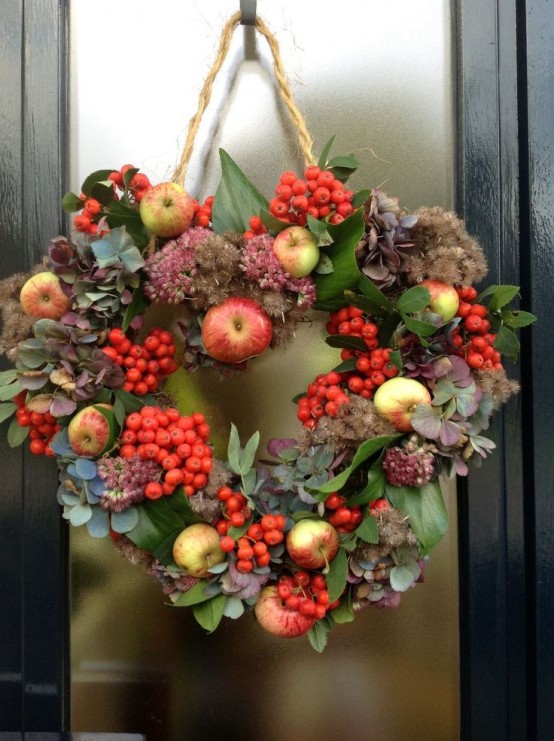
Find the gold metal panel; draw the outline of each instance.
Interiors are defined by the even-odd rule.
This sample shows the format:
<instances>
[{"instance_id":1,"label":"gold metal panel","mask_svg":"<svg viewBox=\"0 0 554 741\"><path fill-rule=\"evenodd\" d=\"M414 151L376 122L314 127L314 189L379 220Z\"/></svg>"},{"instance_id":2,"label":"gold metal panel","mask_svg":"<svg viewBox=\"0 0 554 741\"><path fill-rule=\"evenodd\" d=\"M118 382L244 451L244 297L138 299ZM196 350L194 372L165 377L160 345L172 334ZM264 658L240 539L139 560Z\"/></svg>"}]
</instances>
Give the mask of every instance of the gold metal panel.
<instances>
[{"instance_id":1,"label":"gold metal panel","mask_svg":"<svg viewBox=\"0 0 554 741\"><path fill-rule=\"evenodd\" d=\"M226 623L208 637L187 611L165 606L158 586L117 555L108 541L95 542L81 530L72 531L72 730L146 733L148 740L175 741L218 738L302 741L355 738L385 741L446 741L459 738L459 691L456 517L453 484L444 487L451 518L449 533L431 556L424 584L407 592L398 611L368 608L352 624L336 627L322 656L312 651L306 639L278 640L262 632L251 615ZM381 185L410 209L422 204L451 206L454 162L450 8L448 1L352 0L340 6L327 0L297 2L260 0L258 10L278 37L299 106L305 113L318 150L336 132L336 153L354 150L362 163L352 187ZM219 30L238 4L229 0L195 2L128 0L72 3L72 184L74 189L91 170L132 162L156 181L170 176L187 121L195 110L198 91L215 52ZM267 47L250 29L237 29L229 57L216 85L190 168L186 187L199 197L214 192L218 174L217 147L224 147L265 194L270 194L282 169L301 166L293 132L277 100ZM189 380L222 431L234 420L244 438L259 428L263 438L296 434L295 406L289 401L315 374L335 365L339 352L322 345L323 323L317 318L299 327L296 343L285 353L266 353L242 375L221 382L211 371L194 374Z\"/></svg>"}]
</instances>

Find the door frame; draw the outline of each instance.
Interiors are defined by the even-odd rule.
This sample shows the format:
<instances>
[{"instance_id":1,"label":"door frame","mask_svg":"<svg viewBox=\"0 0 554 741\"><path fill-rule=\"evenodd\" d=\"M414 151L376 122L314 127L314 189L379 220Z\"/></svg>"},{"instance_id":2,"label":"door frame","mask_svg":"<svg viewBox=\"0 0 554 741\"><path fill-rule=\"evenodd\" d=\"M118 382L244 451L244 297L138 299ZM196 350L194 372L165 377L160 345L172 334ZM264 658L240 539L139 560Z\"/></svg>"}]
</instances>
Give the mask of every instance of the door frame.
<instances>
[{"instance_id":1,"label":"door frame","mask_svg":"<svg viewBox=\"0 0 554 741\"><path fill-rule=\"evenodd\" d=\"M500 449L487 463L459 485L461 739L545 739L554 737L554 707L549 692L554 683L554 587L550 564L554 563L554 470L550 448L554 417L554 379L548 365L554 343L552 324L544 320L554 314L553 187L548 165L554 154L554 81L551 61L554 49L554 4L544 0L456 0L455 9L458 163L456 208L487 250L491 282L521 284L524 304L542 318L539 328L523 333L521 361L509 373L522 381L522 393L497 415L492 433ZM0 613L0 730L69 731L69 599L68 530L53 496L57 483L49 461L34 458L21 448L12 451L0 440L4 488L0 509L0 561L11 569L3 569L2 588L6 606ZM65 231L59 203L68 181L68 2L57 0L0 0L0 66L6 79L0 87L2 134L0 141L0 242L3 246L2 276L28 269L42 254L52 235Z\"/></svg>"}]
</instances>

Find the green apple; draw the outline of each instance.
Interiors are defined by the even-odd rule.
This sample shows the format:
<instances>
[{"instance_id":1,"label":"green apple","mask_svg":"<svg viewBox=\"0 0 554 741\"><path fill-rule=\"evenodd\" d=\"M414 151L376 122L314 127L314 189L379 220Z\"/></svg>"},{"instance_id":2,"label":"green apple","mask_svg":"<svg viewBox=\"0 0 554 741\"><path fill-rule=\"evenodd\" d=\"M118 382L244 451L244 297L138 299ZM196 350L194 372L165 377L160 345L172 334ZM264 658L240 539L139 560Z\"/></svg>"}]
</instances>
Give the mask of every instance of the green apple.
<instances>
[{"instance_id":1,"label":"green apple","mask_svg":"<svg viewBox=\"0 0 554 741\"><path fill-rule=\"evenodd\" d=\"M173 557L176 564L191 576L199 578L208 577L210 568L224 561L226 555L219 545L220 537L216 529L206 523L198 523L189 526L178 535L173 545Z\"/></svg>"},{"instance_id":2,"label":"green apple","mask_svg":"<svg viewBox=\"0 0 554 741\"><path fill-rule=\"evenodd\" d=\"M281 231L275 238L273 248L274 252L285 271L295 278L300 278L308 276L319 262L320 254L316 238L309 230L299 226L292 226Z\"/></svg>"},{"instance_id":3,"label":"green apple","mask_svg":"<svg viewBox=\"0 0 554 741\"><path fill-rule=\"evenodd\" d=\"M431 395L427 388L420 382L410 378L396 377L386 381L376 391L373 401L376 410L380 416L387 420L400 432L407 432L412 430L411 417L416 407L420 404L431 404Z\"/></svg>"}]
</instances>

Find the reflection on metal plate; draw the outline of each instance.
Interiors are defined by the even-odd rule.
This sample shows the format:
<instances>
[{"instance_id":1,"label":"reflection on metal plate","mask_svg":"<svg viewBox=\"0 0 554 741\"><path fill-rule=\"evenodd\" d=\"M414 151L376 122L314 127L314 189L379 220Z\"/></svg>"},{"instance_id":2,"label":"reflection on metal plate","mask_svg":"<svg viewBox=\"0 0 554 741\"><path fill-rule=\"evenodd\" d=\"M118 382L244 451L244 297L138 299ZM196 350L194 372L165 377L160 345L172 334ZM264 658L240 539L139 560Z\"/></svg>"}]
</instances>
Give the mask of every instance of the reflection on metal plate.
<instances>
[{"instance_id":1,"label":"reflection on metal plate","mask_svg":"<svg viewBox=\"0 0 554 741\"><path fill-rule=\"evenodd\" d=\"M454 486L444 488L451 517L450 532L434 552L426 571L426 582L405 595L397 611L369 609L331 633L325 653L315 654L304 639L281 641L263 633L251 616L224 623L213 636L206 636L187 611L166 607L159 587L114 552L110 542L95 542L80 530L72 531L72 730L144 733L150 741L178 741L214 738L319 741L345 737L364 739L442 741L458 738L458 673L457 556ZM336 132L336 153L355 150L362 164L352 187L382 186L410 209L422 204L451 206L454 156L451 69L450 4L447 0L373 2L354 0L340 8L329 0L278 3L260 0L257 11L277 34L298 104L305 113L318 149ZM239 4L228 0L152 3L142 0L72 4L72 186L76 188L88 171L132 162L156 181L169 176L175 164L186 123L195 110L197 94L215 51L219 29ZM227 65L218 78L187 178L187 189L202 197L214 191L218 175L217 147L223 146L266 194L270 194L282 169L301 166L292 131L276 97L267 48L250 27L237 29ZM322 344L323 319L299 326L296 342L286 353L267 353L234 379L222 381L210 371L193 375L188 393L201 398L214 426L223 431L234 421L244 439L258 428L263 438L295 435L295 406L289 401L314 375L335 365L339 353ZM132 53L124 64L112 51L123 47Z\"/></svg>"}]
</instances>

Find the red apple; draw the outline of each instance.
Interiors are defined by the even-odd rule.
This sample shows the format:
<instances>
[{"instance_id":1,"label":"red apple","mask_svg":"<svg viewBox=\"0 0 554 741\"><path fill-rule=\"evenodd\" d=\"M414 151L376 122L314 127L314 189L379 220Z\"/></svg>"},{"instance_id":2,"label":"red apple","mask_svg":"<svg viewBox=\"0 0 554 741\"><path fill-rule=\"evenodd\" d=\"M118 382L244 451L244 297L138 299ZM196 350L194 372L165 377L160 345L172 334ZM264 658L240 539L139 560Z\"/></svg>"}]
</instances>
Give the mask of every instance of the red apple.
<instances>
[{"instance_id":1,"label":"red apple","mask_svg":"<svg viewBox=\"0 0 554 741\"><path fill-rule=\"evenodd\" d=\"M96 404L80 410L71 420L68 426L68 437L71 448L77 455L94 457L98 456L106 450L112 441L111 429L108 420L98 408L100 407L111 410L113 406L106 404Z\"/></svg>"},{"instance_id":2,"label":"red apple","mask_svg":"<svg viewBox=\"0 0 554 741\"><path fill-rule=\"evenodd\" d=\"M299 226L292 226L281 231L275 238L273 248L276 255L285 271L295 278L307 277L319 262L320 254L316 238L309 230Z\"/></svg>"},{"instance_id":3,"label":"red apple","mask_svg":"<svg viewBox=\"0 0 554 741\"><path fill-rule=\"evenodd\" d=\"M255 606L254 611L259 624L267 631L279 637L286 638L293 638L303 635L308 632L315 622L315 617L302 615L298 611L294 611L287 608L279 597L275 586L269 586L262 589L259 599Z\"/></svg>"},{"instance_id":4,"label":"red apple","mask_svg":"<svg viewBox=\"0 0 554 741\"><path fill-rule=\"evenodd\" d=\"M207 577L210 573L208 569L224 561L226 553L219 547L220 535L214 527L203 523L198 523L189 526L178 535L173 545L173 557L176 564L191 576L199 578Z\"/></svg>"},{"instance_id":5,"label":"red apple","mask_svg":"<svg viewBox=\"0 0 554 741\"><path fill-rule=\"evenodd\" d=\"M420 285L427 288L430 291L431 299L429 306L432 312L437 314L442 317L443 321L447 322L455 316L459 305L459 298L458 294L453 286L434 280L425 280Z\"/></svg>"},{"instance_id":6,"label":"red apple","mask_svg":"<svg viewBox=\"0 0 554 741\"><path fill-rule=\"evenodd\" d=\"M270 318L256 302L249 298L230 297L221 304L210 308L207 312L202 323L201 334L203 343L208 355L221 362L233 364L242 362L263 352L271 343L273 327Z\"/></svg>"},{"instance_id":7,"label":"red apple","mask_svg":"<svg viewBox=\"0 0 554 741\"><path fill-rule=\"evenodd\" d=\"M339 534L329 522L318 519L304 519L295 524L289 532L286 541L286 548L290 556L296 564L306 569L318 569L326 566L335 557L339 547Z\"/></svg>"},{"instance_id":8,"label":"red apple","mask_svg":"<svg viewBox=\"0 0 554 741\"><path fill-rule=\"evenodd\" d=\"M146 191L140 202L140 216L144 224L154 235L162 237L174 237L184 232L191 224L194 213L193 200L180 185L170 182L164 182L156 185Z\"/></svg>"},{"instance_id":9,"label":"red apple","mask_svg":"<svg viewBox=\"0 0 554 741\"><path fill-rule=\"evenodd\" d=\"M412 431L411 418L416 407L420 404L431 404L431 396L427 388L421 383L411 378L395 377L387 381L378 387L373 400L375 408L379 415L386 419L400 432Z\"/></svg>"},{"instance_id":10,"label":"red apple","mask_svg":"<svg viewBox=\"0 0 554 741\"><path fill-rule=\"evenodd\" d=\"M44 318L58 320L70 309L70 299L63 291L58 277L54 273L45 271L36 274L29 279L23 286L20 293L20 301L23 311L29 316L37 318Z\"/></svg>"}]
</instances>

